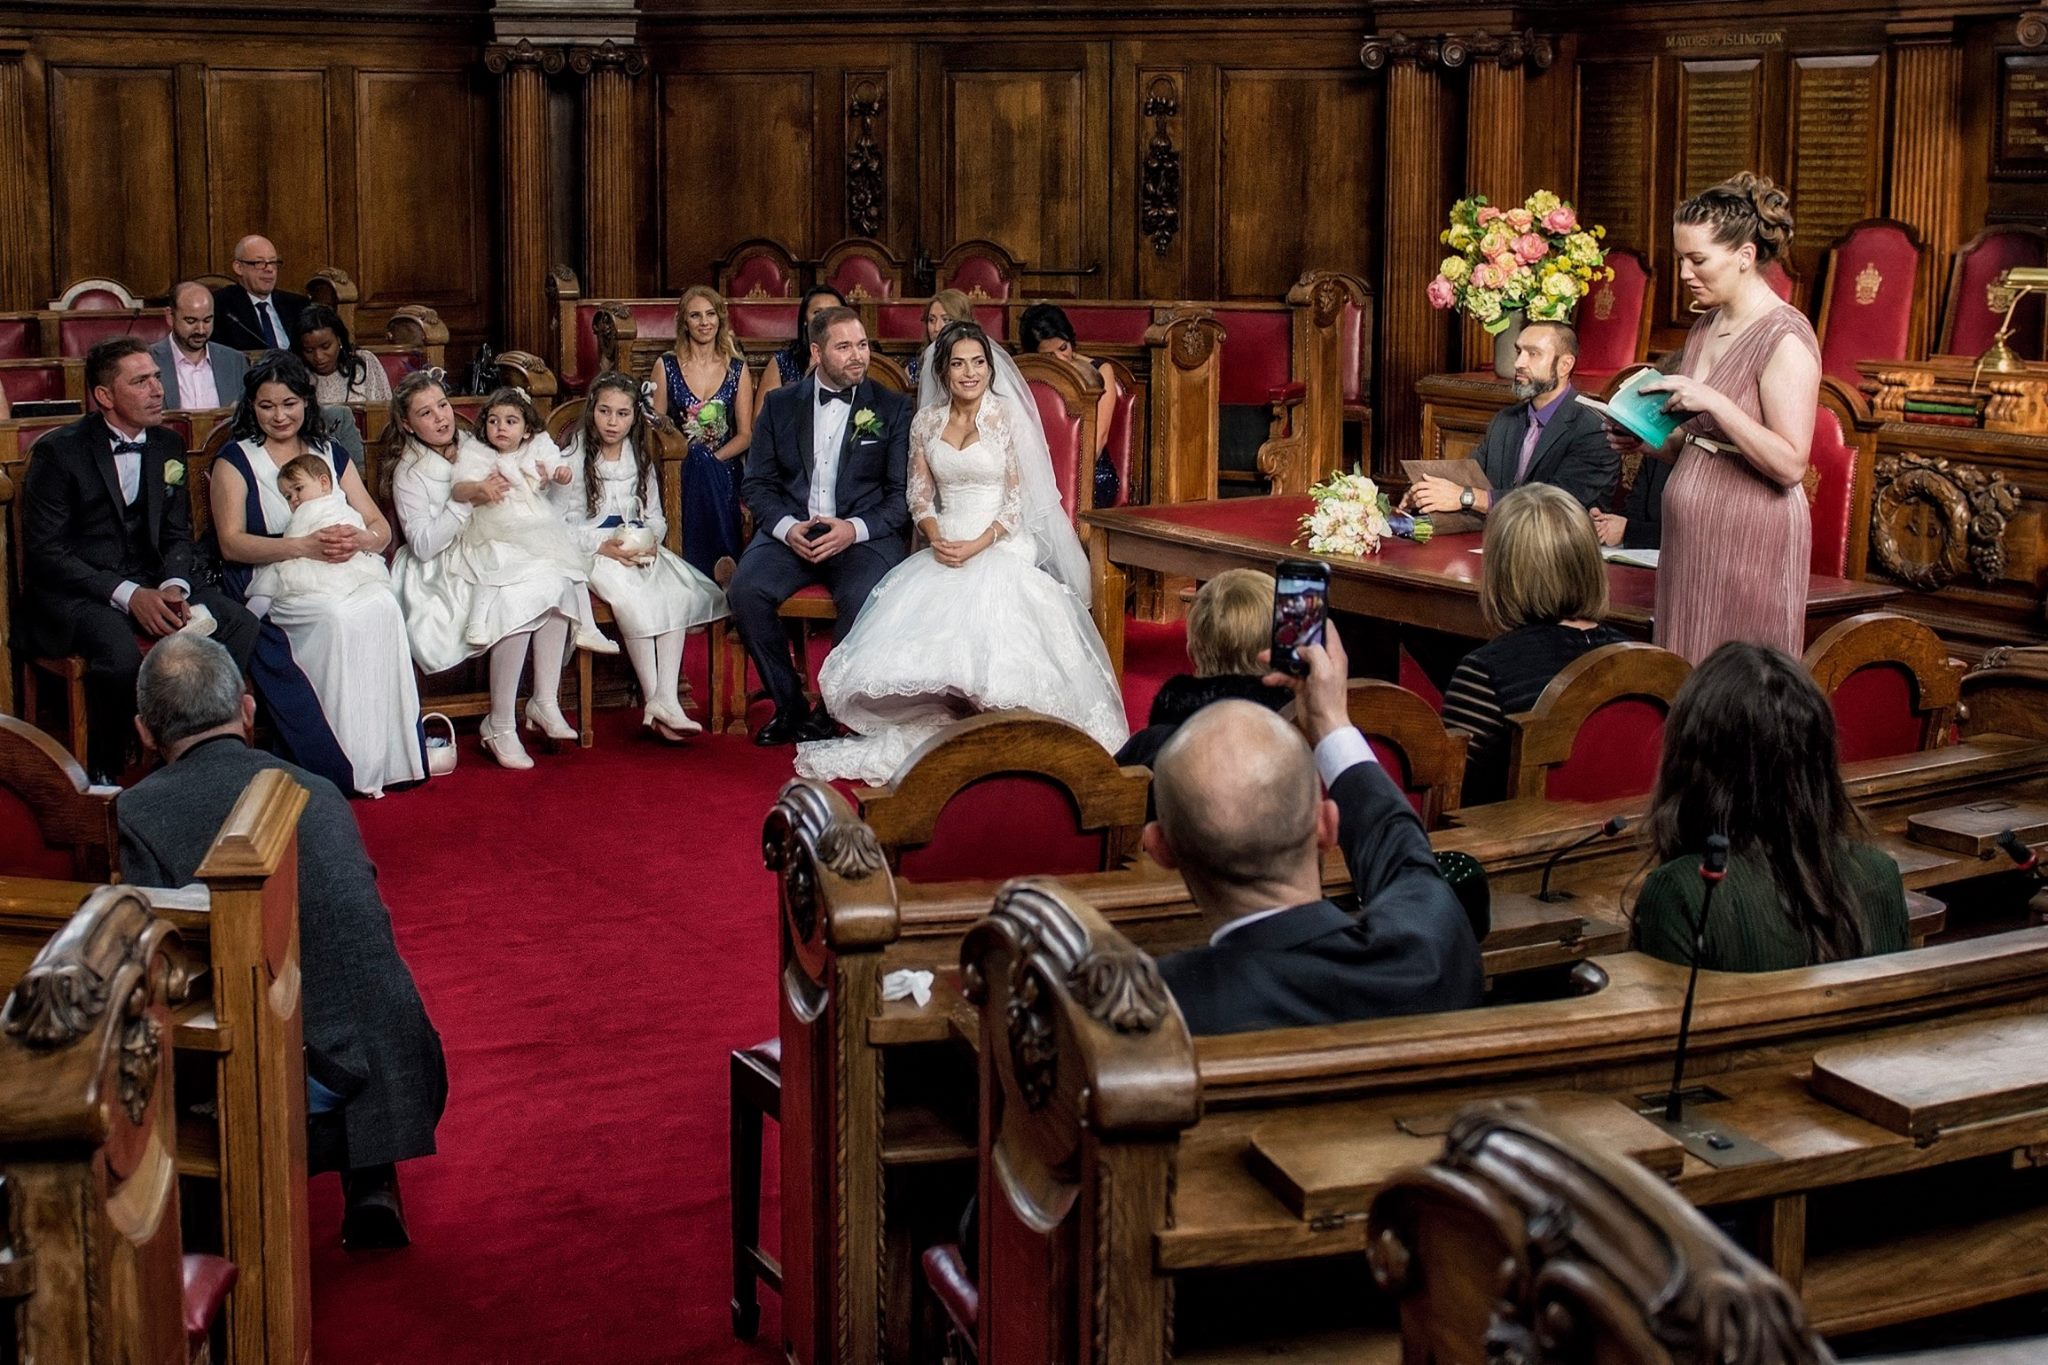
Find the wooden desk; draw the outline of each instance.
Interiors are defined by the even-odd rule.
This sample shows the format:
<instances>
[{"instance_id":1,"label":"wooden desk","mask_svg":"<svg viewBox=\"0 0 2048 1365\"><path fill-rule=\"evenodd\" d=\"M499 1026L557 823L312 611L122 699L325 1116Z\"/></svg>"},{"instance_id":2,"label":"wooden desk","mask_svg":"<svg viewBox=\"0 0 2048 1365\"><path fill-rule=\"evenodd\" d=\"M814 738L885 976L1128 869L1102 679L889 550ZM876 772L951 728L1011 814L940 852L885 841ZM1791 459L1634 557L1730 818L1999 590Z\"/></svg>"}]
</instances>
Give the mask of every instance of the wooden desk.
<instances>
[{"instance_id":1,"label":"wooden desk","mask_svg":"<svg viewBox=\"0 0 2048 1365\"><path fill-rule=\"evenodd\" d=\"M1317 558L1331 566L1330 606L1337 611L1483 641L1497 633L1482 618L1478 601L1482 564L1479 534L1437 536L1425 544L1389 537L1375 557L1311 556L1294 544L1300 520L1312 504L1306 496L1278 496L1086 512L1081 518L1090 530L1097 616L1119 671L1122 665L1122 601L1126 570L1135 569L1205 580L1234 567L1270 569L1279 558ZM1897 587L1816 576L1808 584L1808 640L1848 616L1874 609L1899 596ZM1655 598L1654 571L1609 564L1610 624L1638 638L1649 639ZM1354 659L1372 651L1373 640L1346 640Z\"/></svg>"}]
</instances>

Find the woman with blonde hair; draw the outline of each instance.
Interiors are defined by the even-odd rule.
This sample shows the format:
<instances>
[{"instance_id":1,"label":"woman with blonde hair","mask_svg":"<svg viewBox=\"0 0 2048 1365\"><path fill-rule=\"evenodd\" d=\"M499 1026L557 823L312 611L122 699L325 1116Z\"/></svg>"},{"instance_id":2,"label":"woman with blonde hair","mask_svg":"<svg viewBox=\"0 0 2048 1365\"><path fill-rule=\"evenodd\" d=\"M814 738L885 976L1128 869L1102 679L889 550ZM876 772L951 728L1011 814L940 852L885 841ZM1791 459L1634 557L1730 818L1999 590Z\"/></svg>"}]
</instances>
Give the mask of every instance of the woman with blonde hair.
<instances>
[{"instance_id":1,"label":"woman with blonde hair","mask_svg":"<svg viewBox=\"0 0 2048 1365\"><path fill-rule=\"evenodd\" d=\"M740 485L755 407L751 374L731 328L725 301L714 289L700 285L684 291L677 309L676 348L660 357L660 381L653 387L653 412L676 422L688 439L688 452L682 467L682 559L708 577L721 557L737 557L741 550Z\"/></svg>"},{"instance_id":2,"label":"woman with blonde hair","mask_svg":"<svg viewBox=\"0 0 2048 1365\"><path fill-rule=\"evenodd\" d=\"M1444 694L1444 722L1470 734L1462 801L1469 806L1503 799L1506 790L1509 753L1507 717L1531 708L1558 672L1587 652L1626 638L1601 621L1608 608L1608 584L1597 538L1585 508L1570 494L1552 484L1535 483L1518 486L1500 497L1486 519L1480 604L1487 621L1503 633L1472 651L1458 666Z\"/></svg>"},{"instance_id":3,"label":"woman with blonde hair","mask_svg":"<svg viewBox=\"0 0 2048 1365\"><path fill-rule=\"evenodd\" d=\"M1249 568L1226 570L1204 584L1197 593L1186 620L1187 648L1195 672L1168 677L1153 700L1145 728L1135 732L1116 756L1119 763L1148 766L1179 727L1199 710L1213 702L1230 699L1251 700L1277 711L1293 699L1292 689L1265 684L1260 653L1269 648L1276 583L1271 574Z\"/></svg>"},{"instance_id":4,"label":"woman with blonde hair","mask_svg":"<svg viewBox=\"0 0 2048 1365\"><path fill-rule=\"evenodd\" d=\"M914 386L919 382L926 353L947 325L954 322L975 322L975 316L971 302L965 293L956 289L949 288L936 291L929 302L923 318L926 335L926 346L910 359L906 368L907 377Z\"/></svg>"}]
</instances>

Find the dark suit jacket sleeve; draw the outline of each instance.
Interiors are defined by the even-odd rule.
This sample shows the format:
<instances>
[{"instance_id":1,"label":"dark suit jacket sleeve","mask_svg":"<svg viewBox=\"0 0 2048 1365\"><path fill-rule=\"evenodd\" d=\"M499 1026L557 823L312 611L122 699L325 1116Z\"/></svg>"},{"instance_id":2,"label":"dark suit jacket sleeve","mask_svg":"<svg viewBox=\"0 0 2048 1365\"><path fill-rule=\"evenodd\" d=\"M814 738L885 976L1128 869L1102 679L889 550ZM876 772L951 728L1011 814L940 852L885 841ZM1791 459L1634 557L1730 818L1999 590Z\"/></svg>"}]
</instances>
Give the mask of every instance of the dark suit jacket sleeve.
<instances>
[{"instance_id":1,"label":"dark suit jacket sleeve","mask_svg":"<svg viewBox=\"0 0 2048 1365\"><path fill-rule=\"evenodd\" d=\"M172 467L182 467L186 474L174 485L165 480L162 487L163 501L158 541L161 579L180 578L190 580L194 567L190 506L189 463L182 445L166 433L154 433L150 442L152 458L162 446L162 467L157 475L161 481Z\"/></svg>"},{"instance_id":2,"label":"dark suit jacket sleeve","mask_svg":"<svg viewBox=\"0 0 2048 1365\"><path fill-rule=\"evenodd\" d=\"M792 420L794 396L802 389L801 385L782 385L768 395L748 451L742 486L743 497L760 534L771 534L775 526L786 516L801 522L809 519L808 508L797 501L792 491L792 471L802 469L802 454L794 450L795 424Z\"/></svg>"},{"instance_id":3,"label":"dark suit jacket sleeve","mask_svg":"<svg viewBox=\"0 0 2048 1365\"><path fill-rule=\"evenodd\" d=\"M865 516L871 539L905 539L908 530L907 479L908 445L914 407L907 399L897 396L889 417L888 449L885 463L881 506Z\"/></svg>"},{"instance_id":4,"label":"dark suit jacket sleeve","mask_svg":"<svg viewBox=\"0 0 2048 1365\"><path fill-rule=\"evenodd\" d=\"M33 454L20 496L23 502L22 536L27 577L37 588L98 602L110 602L115 589L124 581L122 574L95 567L75 552L72 510L83 497L99 495L96 471L89 468L86 450L90 439L74 431L44 437ZM95 487L81 487L86 477L95 480Z\"/></svg>"},{"instance_id":5,"label":"dark suit jacket sleeve","mask_svg":"<svg viewBox=\"0 0 2048 1365\"><path fill-rule=\"evenodd\" d=\"M1406 797L1376 762L1360 762L1345 771L1330 789L1330 797L1338 806L1340 817L1339 842L1361 904L1367 904L1410 876L1426 875L1455 906L1455 896L1442 879L1428 836Z\"/></svg>"},{"instance_id":6,"label":"dark suit jacket sleeve","mask_svg":"<svg viewBox=\"0 0 2048 1365\"><path fill-rule=\"evenodd\" d=\"M1572 430L1559 435L1564 448L1552 473L1546 481L1564 489L1587 508L1603 505L1615 486L1619 470L1619 456L1607 442L1603 424L1592 410L1581 407L1574 402L1574 424Z\"/></svg>"},{"instance_id":7,"label":"dark suit jacket sleeve","mask_svg":"<svg viewBox=\"0 0 2048 1365\"><path fill-rule=\"evenodd\" d=\"M1521 435L1525 422L1516 420L1524 409L1518 404L1496 413L1471 454L1484 471L1492 492L1496 497L1512 486Z\"/></svg>"},{"instance_id":8,"label":"dark suit jacket sleeve","mask_svg":"<svg viewBox=\"0 0 2048 1365\"><path fill-rule=\"evenodd\" d=\"M1671 473L1671 464L1645 455L1630 489L1623 512L1626 522L1622 543L1625 548L1656 549L1661 546L1661 507L1664 489Z\"/></svg>"}]
</instances>

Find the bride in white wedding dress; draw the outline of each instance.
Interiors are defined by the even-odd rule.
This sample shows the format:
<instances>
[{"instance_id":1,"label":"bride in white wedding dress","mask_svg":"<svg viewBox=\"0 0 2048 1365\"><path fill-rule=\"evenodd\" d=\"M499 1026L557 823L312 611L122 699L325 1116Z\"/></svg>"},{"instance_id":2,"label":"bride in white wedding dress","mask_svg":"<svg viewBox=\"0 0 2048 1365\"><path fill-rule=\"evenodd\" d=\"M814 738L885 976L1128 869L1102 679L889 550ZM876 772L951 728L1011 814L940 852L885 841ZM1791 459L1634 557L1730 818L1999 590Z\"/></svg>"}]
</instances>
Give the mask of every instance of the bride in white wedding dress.
<instances>
[{"instance_id":1,"label":"bride in white wedding dress","mask_svg":"<svg viewBox=\"0 0 2048 1365\"><path fill-rule=\"evenodd\" d=\"M1070 722L1113 752L1129 737L1124 707L1107 651L1088 611L1089 578L1086 557L1060 500L1035 403L1016 364L973 323L954 323L930 346L922 371L919 409L911 428L907 489L911 516L930 545L902 562L877 585L845 639L833 648L819 674L820 695L828 712L854 736L799 745L795 768L804 777L885 782L920 744L952 721L988 710L1027 709Z\"/></svg>"}]
</instances>

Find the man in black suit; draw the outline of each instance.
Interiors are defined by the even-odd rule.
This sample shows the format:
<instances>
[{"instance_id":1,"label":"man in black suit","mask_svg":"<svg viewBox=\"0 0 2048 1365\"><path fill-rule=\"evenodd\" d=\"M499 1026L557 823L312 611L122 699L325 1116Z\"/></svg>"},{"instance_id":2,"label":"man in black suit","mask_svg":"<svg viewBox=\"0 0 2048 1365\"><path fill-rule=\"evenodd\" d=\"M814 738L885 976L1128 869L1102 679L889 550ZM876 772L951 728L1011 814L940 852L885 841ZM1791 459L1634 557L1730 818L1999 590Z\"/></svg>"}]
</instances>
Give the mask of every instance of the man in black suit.
<instances>
[{"instance_id":1,"label":"man in black suit","mask_svg":"<svg viewBox=\"0 0 2048 1365\"><path fill-rule=\"evenodd\" d=\"M1322 1024L1477 1007L1484 987L1478 945L1460 901L1441 875L1424 830L1404 795L1384 773L1346 711L1347 659L1333 627L1326 645L1301 648L1310 675L1293 683L1300 732L1265 707L1239 700L1216 702L1187 721L1154 763L1158 821L1145 827L1144 844L1157 862L1179 869L1212 931L1209 944L1165 957L1158 967L1196 1035ZM1362 911L1354 917L1322 894L1320 850L1342 846Z\"/></svg>"},{"instance_id":2,"label":"man in black suit","mask_svg":"<svg viewBox=\"0 0 2048 1365\"><path fill-rule=\"evenodd\" d=\"M1596 508L1593 513L1596 531L1603 546L1656 550L1661 547L1661 506L1665 487L1675 466L1673 462L1655 458L1647 454L1642 458L1620 514L1610 513Z\"/></svg>"},{"instance_id":3,"label":"man in black suit","mask_svg":"<svg viewBox=\"0 0 2048 1365\"><path fill-rule=\"evenodd\" d=\"M815 313L808 328L814 367L809 377L771 392L754 427L742 492L757 529L728 587L729 602L746 648L776 704L776 715L754 738L762 746L831 737L835 727L821 708L813 715L792 662L787 632L777 613L781 603L809 584L824 584L837 607L835 639L844 638L875 585L906 554L908 437L914 406L908 398L867 380L870 347L858 314L848 307L833 307Z\"/></svg>"},{"instance_id":4,"label":"man in black suit","mask_svg":"<svg viewBox=\"0 0 2048 1365\"><path fill-rule=\"evenodd\" d=\"M310 298L276 288L282 262L274 245L261 235L249 235L237 242L231 269L239 283L214 290L216 338L221 344L245 351L287 349L294 328Z\"/></svg>"},{"instance_id":5,"label":"man in black suit","mask_svg":"<svg viewBox=\"0 0 2048 1365\"><path fill-rule=\"evenodd\" d=\"M158 366L139 338L120 337L95 345L85 358L86 379L98 411L43 437L32 450L23 487L24 611L28 643L39 656L78 654L87 659L90 718L88 767L98 776L111 779L122 771L141 653L139 638L161 638L184 627L198 604L213 614L213 635L244 665L257 637L258 623L243 607L215 589L191 585L194 563L184 447L163 425L163 389Z\"/></svg>"},{"instance_id":6,"label":"man in black suit","mask_svg":"<svg viewBox=\"0 0 2048 1365\"><path fill-rule=\"evenodd\" d=\"M1607 442L1602 417L1580 404L1571 380L1579 352L1577 333L1565 323L1541 322L1528 324L1517 341L1515 370L1511 391L1518 401L1493 418L1472 456L1483 468L1492 491L1467 489L1444 478L1419 478L1404 501L1411 509L1434 514L1465 511L1484 515L1497 495L1525 483L1549 483L1565 489L1589 509L1602 504L1614 489L1619 459Z\"/></svg>"}]
</instances>

